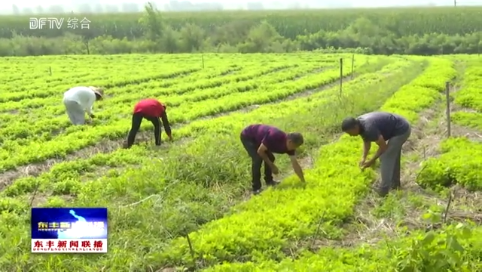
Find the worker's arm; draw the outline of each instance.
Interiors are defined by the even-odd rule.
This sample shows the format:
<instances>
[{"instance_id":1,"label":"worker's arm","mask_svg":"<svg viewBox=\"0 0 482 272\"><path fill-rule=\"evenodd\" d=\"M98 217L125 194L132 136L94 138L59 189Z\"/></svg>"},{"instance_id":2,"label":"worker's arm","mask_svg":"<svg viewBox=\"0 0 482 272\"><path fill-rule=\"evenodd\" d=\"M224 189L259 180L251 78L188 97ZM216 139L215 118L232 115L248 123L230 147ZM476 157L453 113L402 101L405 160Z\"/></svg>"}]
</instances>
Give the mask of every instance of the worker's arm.
<instances>
[{"instance_id":1,"label":"worker's arm","mask_svg":"<svg viewBox=\"0 0 482 272\"><path fill-rule=\"evenodd\" d=\"M257 151L258 154L263 160L270 168L274 168L274 165L268 157L266 152L268 149L262 142Z\"/></svg>"},{"instance_id":2,"label":"worker's arm","mask_svg":"<svg viewBox=\"0 0 482 272\"><path fill-rule=\"evenodd\" d=\"M364 145L363 143L363 148L362 161L365 161L367 158L369 152L371 148L371 142L366 140L363 141Z\"/></svg>"},{"instance_id":3,"label":"worker's arm","mask_svg":"<svg viewBox=\"0 0 482 272\"><path fill-rule=\"evenodd\" d=\"M85 109L88 114L88 115L92 117L93 115L93 105L96 99L95 93L93 96L89 96L89 98L85 106Z\"/></svg>"},{"instance_id":4,"label":"worker's arm","mask_svg":"<svg viewBox=\"0 0 482 272\"><path fill-rule=\"evenodd\" d=\"M91 118L94 117L93 110L93 106L89 107L91 108L88 108L87 112L88 114Z\"/></svg>"},{"instance_id":5,"label":"worker's arm","mask_svg":"<svg viewBox=\"0 0 482 272\"><path fill-rule=\"evenodd\" d=\"M164 127L166 133L170 138L171 136L171 129L168 119L166 111L165 110L161 116L162 123Z\"/></svg>"},{"instance_id":6,"label":"worker's arm","mask_svg":"<svg viewBox=\"0 0 482 272\"><path fill-rule=\"evenodd\" d=\"M304 174L302 169L298 162L298 161L295 155L293 154L292 156L290 153L290 158L292 166L293 169L295 173L299 178L302 182L305 182Z\"/></svg>"},{"instance_id":7,"label":"worker's arm","mask_svg":"<svg viewBox=\"0 0 482 272\"><path fill-rule=\"evenodd\" d=\"M382 135L379 135L378 139L376 142L377 146L378 144L378 149L375 155L370 159L370 163L372 163L374 162L387 150L388 146L386 143L386 141L383 137Z\"/></svg>"}]
</instances>

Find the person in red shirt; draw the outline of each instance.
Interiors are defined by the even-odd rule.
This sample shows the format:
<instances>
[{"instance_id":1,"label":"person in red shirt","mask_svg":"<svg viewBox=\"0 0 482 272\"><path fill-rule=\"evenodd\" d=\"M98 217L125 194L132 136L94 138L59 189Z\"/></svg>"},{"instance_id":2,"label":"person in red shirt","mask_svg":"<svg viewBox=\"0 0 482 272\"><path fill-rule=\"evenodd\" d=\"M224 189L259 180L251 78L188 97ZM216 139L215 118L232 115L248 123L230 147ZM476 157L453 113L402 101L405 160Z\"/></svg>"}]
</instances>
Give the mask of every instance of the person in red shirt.
<instances>
[{"instance_id":1,"label":"person in red shirt","mask_svg":"<svg viewBox=\"0 0 482 272\"><path fill-rule=\"evenodd\" d=\"M167 116L166 110L166 106L162 104L162 103L155 99L145 99L140 101L135 105L133 114L132 119L132 126L129 132L127 140L124 147L129 149L133 144L135 140L135 137L140 127L142 120L145 119L151 121L154 126L155 144L157 146L161 145L161 120L167 135L172 142L171 130Z\"/></svg>"},{"instance_id":2,"label":"person in red shirt","mask_svg":"<svg viewBox=\"0 0 482 272\"><path fill-rule=\"evenodd\" d=\"M261 124L256 124L246 127L241 133L241 141L245 149L252 160L252 188L254 194L259 194L261 191L261 167L264 161L264 178L267 186L273 186L279 183L273 180L273 173L277 175L279 171L274 163L275 159L273 153L282 154L286 154L290 156L291 161L294 171L301 181L305 182L303 171L296 158L295 150L303 144L304 140L301 133L286 133L275 127Z\"/></svg>"}]
</instances>

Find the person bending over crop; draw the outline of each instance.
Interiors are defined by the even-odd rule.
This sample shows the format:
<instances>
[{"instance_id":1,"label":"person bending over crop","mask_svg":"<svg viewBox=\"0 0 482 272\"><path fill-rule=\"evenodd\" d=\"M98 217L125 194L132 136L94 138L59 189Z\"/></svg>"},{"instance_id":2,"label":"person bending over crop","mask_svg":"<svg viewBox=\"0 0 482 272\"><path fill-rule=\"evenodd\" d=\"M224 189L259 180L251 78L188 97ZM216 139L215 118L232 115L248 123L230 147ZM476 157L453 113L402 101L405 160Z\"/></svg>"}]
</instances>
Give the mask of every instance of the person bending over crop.
<instances>
[{"instance_id":1,"label":"person bending over crop","mask_svg":"<svg viewBox=\"0 0 482 272\"><path fill-rule=\"evenodd\" d=\"M277 175L279 171L274 163L275 159L273 153L282 154L288 154L290 157L293 169L302 182L305 182L303 171L296 158L295 150L304 143L302 134L298 133L286 133L275 127L259 124L255 124L247 127L241 132L241 141L248 154L252 160L252 188L254 194L259 194L261 191L261 166L264 161L264 178L267 186L272 186L279 183L273 180L273 173Z\"/></svg>"},{"instance_id":2,"label":"person bending over crop","mask_svg":"<svg viewBox=\"0 0 482 272\"><path fill-rule=\"evenodd\" d=\"M161 146L161 119L167 135L171 141L172 139L171 130L167 116L166 110L166 106L162 104L162 103L155 99L145 99L140 101L135 105L133 114L132 119L132 126L129 132L127 140L124 146L126 148L130 148L133 144L135 140L135 137L140 127L141 123L144 118L152 122L154 128L155 142L156 146Z\"/></svg>"},{"instance_id":3,"label":"person bending over crop","mask_svg":"<svg viewBox=\"0 0 482 272\"><path fill-rule=\"evenodd\" d=\"M383 112L372 112L360 116L357 118L349 117L344 119L341 126L343 131L351 136L361 136L364 142L363 153L359 166L363 169L370 167L379 157L381 162L381 184L377 191L382 196L386 196L391 189L398 189L402 186L400 182L401 154L402 146L407 140L411 134L411 127L408 121L401 116L394 114ZM376 153L371 159L367 161L367 156L371 146L371 142L376 142L379 148Z\"/></svg>"},{"instance_id":4,"label":"person bending over crop","mask_svg":"<svg viewBox=\"0 0 482 272\"><path fill-rule=\"evenodd\" d=\"M94 102L103 98L103 89L96 87L86 87L80 86L78 87L74 87L70 89L64 93L63 102L65 106L70 120L73 125L81 125L85 124L85 111L89 116L91 121L94 116L92 109Z\"/></svg>"}]
</instances>

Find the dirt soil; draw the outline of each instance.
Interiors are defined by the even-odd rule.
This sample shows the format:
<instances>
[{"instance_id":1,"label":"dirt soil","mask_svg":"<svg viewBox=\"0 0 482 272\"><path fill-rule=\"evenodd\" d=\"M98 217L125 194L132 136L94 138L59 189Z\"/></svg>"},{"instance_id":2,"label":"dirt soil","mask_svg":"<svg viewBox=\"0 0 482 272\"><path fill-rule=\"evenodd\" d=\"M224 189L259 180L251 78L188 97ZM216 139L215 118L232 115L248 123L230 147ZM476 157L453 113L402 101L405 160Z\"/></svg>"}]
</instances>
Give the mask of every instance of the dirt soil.
<instances>
[{"instance_id":1,"label":"dirt soil","mask_svg":"<svg viewBox=\"0 0 482 272\"><path fill-rule=\"evenodd\" d=\"M0 191L1 191L8 186L13 183L16 179L24 177L29 176L37 177L44 172L49 171L54 164L66 161L71 161L79 159L85 159L93 156L99 153L110 153L120 148L122 148L123 140L119 140L117 141L103 141L93 146L88 147L75 152L66 156L66 158L58 159L49 159L41 163L29 164L29 165L17 167L17 170L10 170L0 174ZM144 133L139 133L139 139L146 138L142 134Z\"/></svg>"}]
</instances>

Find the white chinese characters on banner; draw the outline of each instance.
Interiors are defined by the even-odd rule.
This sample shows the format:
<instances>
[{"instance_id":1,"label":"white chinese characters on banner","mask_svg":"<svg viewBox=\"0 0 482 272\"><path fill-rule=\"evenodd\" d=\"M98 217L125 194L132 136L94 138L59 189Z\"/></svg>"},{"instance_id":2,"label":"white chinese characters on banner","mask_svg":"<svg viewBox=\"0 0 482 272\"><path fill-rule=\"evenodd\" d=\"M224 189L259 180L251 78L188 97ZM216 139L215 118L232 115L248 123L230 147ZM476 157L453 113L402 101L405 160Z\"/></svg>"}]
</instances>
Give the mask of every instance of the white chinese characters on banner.
<instances>
[{"instance_id":1,"label":"white chinese characters on banner","mask_svg":"<svg viewBox=\"0 0 482 272\"><path fill-rule=\"evenodd\" d=\"M79 22L77 18L68 18L67 23L68 23L67 28L75 29L79 28Z\"/></svg>"},{"instance_id":2,"label":"white chinese characters on banner","mask_svg":"<svg viewBox=\"0 0 482 272\"><path fill-rule=\"evenodd\" d=\"M90 29L90 24L92 22L85 17L80 21L81 25L81 29Z\"/></svg>"},{"instance_id":3,"label":"white chinese characters on banner","mask_svg":"<svg viewBox=\"0 0 482 272\"><path fill-rule=\"evenodd\" d=\"M79 21L77 18L70 18L67 20L68 24L67 27L73 29L78 29L80 24L80 29L90 29L90 23L92 22L85 17L83 19Z\"/></svg>"},{"instance_id":4,"label":"white chinese characters on banner","mask_svg":"<svg viewBox=\"0 0 482 272\"><path fill-rule=\"evenodd\" d=\"M34 253L107 253L107 239L31 239L31 252Z\"/></svg>"}]
</instances>

